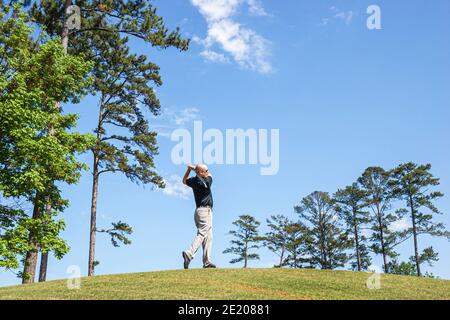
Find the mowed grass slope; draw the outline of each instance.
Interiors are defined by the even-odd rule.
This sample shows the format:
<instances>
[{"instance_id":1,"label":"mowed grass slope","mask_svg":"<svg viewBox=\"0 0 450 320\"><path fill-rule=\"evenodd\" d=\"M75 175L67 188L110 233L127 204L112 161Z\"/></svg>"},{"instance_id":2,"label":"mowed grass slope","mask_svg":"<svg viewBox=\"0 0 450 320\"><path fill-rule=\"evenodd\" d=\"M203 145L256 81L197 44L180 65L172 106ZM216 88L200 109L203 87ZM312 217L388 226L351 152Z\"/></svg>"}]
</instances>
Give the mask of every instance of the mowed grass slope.
<instances>
[{"instance_id":1,"label":"mowed grass slope","mask_svg":"<svg viewBox=\"0 0 450 320\"><path fill-rule=\"evenodd\" d=\"M381 288L377 290L368 290L366 283L371 274L342 271L334 271L279 269L192 269L194 270L171 271L100 276L89 278L81 278L81 290L68 290L66 280L54 281L23 286L4 287L0 289L0 299L142 299L175 300L201 299L226 300L230 299L245 300L253 299L270 300L340 299L443 299L450 300L450 281L402 276L386 275L381 275Z\"/></svg>"}]
</instances>

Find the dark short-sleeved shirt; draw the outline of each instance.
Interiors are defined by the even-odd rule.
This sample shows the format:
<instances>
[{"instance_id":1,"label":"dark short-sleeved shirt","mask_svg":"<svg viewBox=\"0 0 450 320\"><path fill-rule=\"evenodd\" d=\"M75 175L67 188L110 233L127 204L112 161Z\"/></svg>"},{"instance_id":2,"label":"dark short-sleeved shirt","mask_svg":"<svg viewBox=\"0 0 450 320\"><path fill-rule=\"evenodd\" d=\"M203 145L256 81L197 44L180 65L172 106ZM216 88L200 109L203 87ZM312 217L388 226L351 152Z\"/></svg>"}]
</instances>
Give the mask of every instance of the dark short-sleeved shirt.
<instances>
[{"instance_id":1,"label":"dark short-sleeved shirt","mask_svg":"<svg viewBox=\"0 0 450 320\"><path fill-rule=\"evenodd\" d=\"M186 184L193 189L196 204L197 208L200 207L210 206L212 209L213 205L213 198L212 194L211 187L213 181L212 177L201 178L201 177L196 176L186 180Z\"/></svg>"}]
</instances>

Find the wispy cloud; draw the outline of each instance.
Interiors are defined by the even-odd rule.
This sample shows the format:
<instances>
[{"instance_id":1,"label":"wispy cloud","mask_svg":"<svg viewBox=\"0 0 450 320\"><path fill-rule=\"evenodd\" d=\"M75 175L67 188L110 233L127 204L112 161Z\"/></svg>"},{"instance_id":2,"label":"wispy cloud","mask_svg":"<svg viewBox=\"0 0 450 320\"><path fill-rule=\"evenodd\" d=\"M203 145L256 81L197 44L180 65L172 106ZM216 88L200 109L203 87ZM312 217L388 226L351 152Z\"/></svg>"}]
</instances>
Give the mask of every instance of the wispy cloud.
<instances>
[{"instance_id":1,"label":"wispy cloud","mask_svg":"<svg viewBox=\"0 0 450 320\"><path fill-rule=\"evenodd\" d=\"M258 0L247 0L247 2L249 9L249 13L254 16L268 16L268 14L263 7L260 1Z\"/></svg>"},{"instance_id":2,"label":"wispy cloud","mask_svg":"<svg viewBox=\"0 0 450 320\"><path fill-rule=\"evenodd\" d=\"M191 0L191 3L196 7L206 20L208 25L207 36L203 39L195 36L194 41L202 45L204 49L201 54L207 61L224 63L228 61L226 55L228 55L240 66L263 74L267 74L273 72L273 68L269 60L271 55L270 48L270 42L253 30L243 26L233 18L243 4L247 4L251 15L262 16L267 15L259 0ZM215 45L224 53L220 53L212 49Z\"/></svg>"},{"instance_id":3,"label":"wispy cloud","mask_svg":"<svg viewBox=\"0 0 450 320\"><path fill-rule=\"evenodd\" d=\"M347 10L349 11L342 10L334 6L332 6L328 9L332 12L332 16L328 17L322 19L322 22L318 25L321 26L327 26L333 18L335 20L340 20L345 22L345 24L349 25L357 13L358 12L351 10Z\"/></svg>"},{"instance_id":4,"label":"wispy cloud","mask_svg":"<svg viewBox=\"0 0 450 320\"><path fill-rule=\"evenodd\" d=\"M321 23L318 25L323 26L329 25L328 24L330 19L328 18L323 18Z\"/></svg>"},{"instance_id":5,"label":"wispy cloud","mask_svg":"<svg viewBox=\"0 0 450 320\"><path fill-rule=\"evenodd\" d=\"M229 63L230 61L224 54L218 53L212 50L205 50L201 52L201 56L206 60L210 62L219 63Z\"/></svg>"},{"instance_id":6,"label":"wispy cloud","mask_svg":"<svg viewBox=\"0 0 450 320\"><path fill-rule=\"evenodd\" d=\"M182 109L168 108L164 108L161 113L158 117L154 117L152 127L161 137L170 137L172 131L179 128L183 128L194 121L201 119L200 110L194 107L190 107Z\"/></svg>"},{"instance_id":7,"label":"wispy cloud","mask_svg":"<svg viewBox=\"0 0 450 320\"><path fill-rule=\"evenodd\" d=\"M171 113L171 120L178 126L182 126L195 120L199 118L199 109L195 108L185 108L179 112L175 112Z\"/></svg>"},{"instance_id":8,"label":"wispy cloud","mask_svg":"<svg viewBox=\"0 0 450 320\"><path fill-rule=\"evenodd\" d=\"M192 193L190 189L182 183L182 177L179 176L175 174L173 174L169 177L164 179L166 186L162 191L164 194L186 200L190 198L191 193Z\"/></svg>"}]
</instances>

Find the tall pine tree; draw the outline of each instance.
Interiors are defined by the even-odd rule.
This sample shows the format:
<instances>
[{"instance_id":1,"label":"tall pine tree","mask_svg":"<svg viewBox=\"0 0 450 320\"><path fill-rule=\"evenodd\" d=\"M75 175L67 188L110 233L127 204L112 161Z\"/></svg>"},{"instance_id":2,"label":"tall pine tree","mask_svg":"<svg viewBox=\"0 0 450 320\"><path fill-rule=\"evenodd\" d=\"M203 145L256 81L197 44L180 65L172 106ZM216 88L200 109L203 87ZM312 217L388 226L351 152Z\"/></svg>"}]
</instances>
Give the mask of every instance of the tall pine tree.
<instances>
[{"instance_id":1,"label":"tall pine tree","mask_svg":"<svg viewBox=\"0 0 450 320\"><path fill-rule=\"evenodd\" d=\"M333 197L336 204L336 210L340 218L345 224L347 234L352 235L351 239L355 251L354 258L356 260L351 266L358 271L366 271L371 264L371 259L366 245L367 239L361 230L369 221L369 214L366 210L367 204L367 194L359 187L357 183L355 183L343 189L338 190Z\"/></svg>"},{"instance_id":2,"label":"tall pine tree","mask_svg":"<svg viewBox=\"0 0 450 320\"><path fill-rule=\"evenodd\" d=\"M404 212L408 212L410 216L412 225L410 232L413 238L414 248L414 254L411 259L415 265L417 276L422 276L421 264L428 262L436 261L437 256L432 247L425 248L421 254L418 241L419 235L427 234L433 236L450 238L450 234L446 229L443 223L433 222L434 216L441 213L432 202L444 196L442 193L437 191L431 192L430 189L439 185L439 179L433 176L430 171L432 165L419 165L411 162L402 164L395 168L392 173L392 181L394 188L394 193L399 199L404 200L407 208Z\"/></svg>"},{"instance_id":3,"label":"tall pine tree","mask_svg":"<svg viewBox=\"0 0 450 320\"><path fill-rule=\"evenodd\" d=\"M400 232L393 230L393 223L401 219L403 215L401 211L391 212L393 201L396 200L390 180L391 172L387 171L380 167L368 167L358 180L362 189L366 194L368 207L371 211L370 220L371 229L372 233L371 238L372 243L371 248L374 253L382 255L383 261L383 268L385 273L389 273L389 258L393 258L398 255L393 249L404 240L405 232Z\"/></svg>"},{"instance_id":4,"label":"tall pine tree","mask_svg":"<svg viewBox=\"0 0 450 320\"><path fill-rule=\"evenodd\" d=\"M309 239L309 235L308 230L302 223L290 221L288 225L287 224L285 228L286 234L286 243L285 247L287 255L280 266L287 266L291 268L298 268L311 267L311 265L306 265L310 262L308 249L307 244Z\"/></svg>"},{"instance_id":5,"label":"tall pine tree","mask_svg":"<svg viewBox=\"0 0 450 320\"><path fill-rule=\"evenodd\" d=\"M326 192L316 191L301 200L301 204L295 207L295 211L299 214L301 223L305 224L307 228L307 239L306 243L309 260L311 267L319 267L322 269L333 269L344 266L347 262L349 258L345 251L352 245L346 233L342 230L336 213L333 199Z\"/></svg>"}]
</instances>

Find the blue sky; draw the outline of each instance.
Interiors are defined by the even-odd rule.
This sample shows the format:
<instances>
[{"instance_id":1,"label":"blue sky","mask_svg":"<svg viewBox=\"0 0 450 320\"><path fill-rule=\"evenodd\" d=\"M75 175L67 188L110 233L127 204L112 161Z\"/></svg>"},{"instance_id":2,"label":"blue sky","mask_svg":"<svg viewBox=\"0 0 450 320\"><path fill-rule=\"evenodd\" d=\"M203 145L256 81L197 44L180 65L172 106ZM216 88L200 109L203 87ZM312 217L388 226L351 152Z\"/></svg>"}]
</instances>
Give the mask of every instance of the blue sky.
<instances>
[{"instance_id":1,"label":"blue sky","mask_svg":"<svg viewBox=\"0 0 450 320\"><path fill-rule=\"evenodd\" d=\"M172 0L168 1L156 0L155 4L171 29L179 25L184 36L193 39L189 52L181 53L174 50L158 51L137 41L131 41L133 51L144 54L161 66L164 84L157 92L164 110L162 116L151 121L159 133L160 154L156 160L158 171L169 181L167 192L132 184L120 175L102 176L100 183L98 228L106 227L113 221L124 220L134 227L131 246L113 248L106 236L99 235L96 249L99 262L96 274L122 273L176 269L182 268L181 252L189 246L196 232L193 219L194 204L192 195L178 183L186 168L172 164L170 153L175 144L167 137L173 130L181 127L192 130L194 120L203 120L203 127L222 130L239 128L280 129L280 170L276 176L260 176L258 165L210 166L215 179L213 188L215 200L213 258L218 267L230 267L231 256L221 254L231 241L227 233L240 214L251 214L263 223L271 214L284 214L295 219L293 208L303 197L316 190L332 192L353 182L369 166L378 165L389 169L403 162L432 163L432 173L442 179L439 188L446 196L435 203L444 214L436 219L450 225L449 119L450 115L450 44L448 40L450 28L450 4L447 0L425 1L316 1ZM91 176L86 172L77 186L64 187L64 193L72 204L63 215L68 227L63 235L71 247L70 253L60 262L51 256L48 279L67 278L66 268L78 264L84 276L87 272ZM423 236L419 243L422 249L431 245L440 252L440 259L430 271L443 278L450 279L450 253L448 240ZM80 113L80 131L89 131L95 126L97 99L89 96L79 105L66 107L67 111ZM382 30L370 30L366 27L367 7L374 4L381 8ZM260 261L251 262L250 267L272 267L278 258L262 247ZM12 273L1 272L0 286L20 283ZM402 260L407 260L414 248L411 240L399 247ZM191 267L201 267L201 250ZM92 161L91 154L80 156L90 165ZM381 257L375 257L374 265L381 266Z\"/></svg>"}]
</instances>

